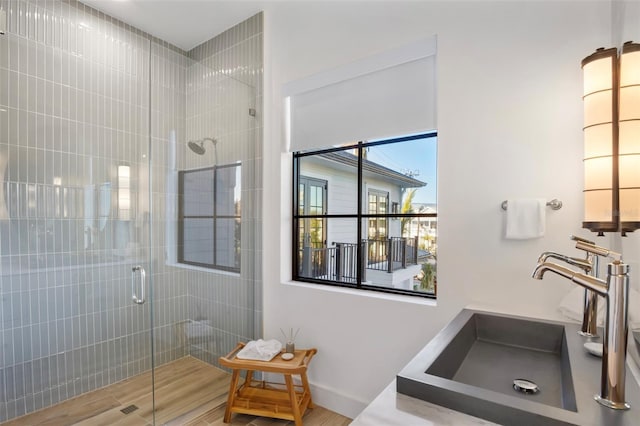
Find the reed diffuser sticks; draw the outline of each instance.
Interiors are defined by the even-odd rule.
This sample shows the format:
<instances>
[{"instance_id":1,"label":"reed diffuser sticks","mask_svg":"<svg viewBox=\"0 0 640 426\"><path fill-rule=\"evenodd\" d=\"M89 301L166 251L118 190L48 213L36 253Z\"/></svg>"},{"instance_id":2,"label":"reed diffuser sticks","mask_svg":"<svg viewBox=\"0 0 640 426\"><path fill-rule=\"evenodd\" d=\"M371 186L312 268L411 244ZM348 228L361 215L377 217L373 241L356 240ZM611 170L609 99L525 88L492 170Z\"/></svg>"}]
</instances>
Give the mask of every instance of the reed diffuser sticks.
<instances>
[{"instance_id":1,"label":"reed diffuser sticks","mask_svg":"<svg viewBox=\"0 0 640 426\"><path fill-rule=\"evenodd\" d=\"M295 333L293 333L293 328L290 328L290 332L288 337L287 335L281 327L280 330L284 337L286 342L294 343L299 331L300 331L300 328L297 329Z\"/></svg>"},{"instance_id":2,"label":"reed diffuser sticks","mask_svg":"<svg viewBox=\"0 0 640 426\"><path fill-rule=\"evenodd\" d=\"M295 352L295 340L300 329L299 327L294 334L293 329L294 328L290 328L289 336L287 336L287 335L281 327L280 329L281 332L285 338L285 352L288 353L294 354Z\"/></svg>"}]
</instances>

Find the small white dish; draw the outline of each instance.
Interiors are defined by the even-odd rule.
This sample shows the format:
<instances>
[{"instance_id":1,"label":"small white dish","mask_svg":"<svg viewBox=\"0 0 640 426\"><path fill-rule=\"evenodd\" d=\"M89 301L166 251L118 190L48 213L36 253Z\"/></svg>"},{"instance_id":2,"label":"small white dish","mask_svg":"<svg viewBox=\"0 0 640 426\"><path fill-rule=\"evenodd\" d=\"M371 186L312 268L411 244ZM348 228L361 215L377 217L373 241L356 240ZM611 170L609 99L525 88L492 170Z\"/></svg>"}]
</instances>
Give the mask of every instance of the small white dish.
<instances>
[{"instance_id":1,"label":"small white dish","mask_svg":"<svg viewBox=\"0 0 640 426\"><path fill-rule=\"evenodd\" d=\"M294 358L294 354L292 353L283 353L281 356L282 359L287 361L292 359Z\"/></svg>"},{"instance_id":2,"label":"small white dish","mask_svg":"<svg viewBox=\"0 0 640 426\"><path fill-rule=\"evenodd\" d=\"M585 342L584 344L584 348L591 354L598 357L602 357L603 353L603 347L602 343L592 342Z\"/></svg>"}]
</instances>

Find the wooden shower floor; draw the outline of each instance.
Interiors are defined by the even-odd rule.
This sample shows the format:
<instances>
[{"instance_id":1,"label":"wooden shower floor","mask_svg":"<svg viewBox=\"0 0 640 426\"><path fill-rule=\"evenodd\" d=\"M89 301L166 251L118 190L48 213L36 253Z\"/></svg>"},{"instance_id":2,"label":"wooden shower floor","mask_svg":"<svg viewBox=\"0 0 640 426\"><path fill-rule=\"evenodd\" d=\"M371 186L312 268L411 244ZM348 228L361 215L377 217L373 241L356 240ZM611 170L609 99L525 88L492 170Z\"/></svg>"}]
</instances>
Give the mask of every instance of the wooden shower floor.
<instances>
[{"instance_id":1,"label":"wooden shower floor","mask_svg":"<svg viewBox=\"0 0 640 426\"><path fill-rule=\"evenodd\" d=\"M156 369L156 425L199 425L224 425L223 419L230 380L230 374L192 357L185 357ZM2 424L2 426L49 425L150 425L152 421L152 399L150 382L151 378L150 372L140 375L104 388L94 391ZM306 426L317 426L321 425L340 426L349 424L351 419L317 406L305 415L303 419ZM270 426L293 425L290 421L235 414L230 425L239 426ZM133 404L139 408L128 414L123 414L120 410Z\"/></svg>"}]
</instances>

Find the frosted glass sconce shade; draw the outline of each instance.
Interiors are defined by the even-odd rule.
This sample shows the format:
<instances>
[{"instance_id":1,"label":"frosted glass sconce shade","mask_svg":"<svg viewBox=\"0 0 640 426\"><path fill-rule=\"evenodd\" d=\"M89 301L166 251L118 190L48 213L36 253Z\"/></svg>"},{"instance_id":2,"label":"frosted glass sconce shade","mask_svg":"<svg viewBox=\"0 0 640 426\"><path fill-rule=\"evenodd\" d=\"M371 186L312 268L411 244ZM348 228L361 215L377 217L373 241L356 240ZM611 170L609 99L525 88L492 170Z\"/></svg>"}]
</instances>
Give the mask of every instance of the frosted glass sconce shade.
<instances>
[{"instance_id":1,"label":"frosted glass sconce shade","mask_svg":"<svg viewBox=\"0 0 640 426\"><path fill-rule=\"evenodd\" d=\"M640 44L628 42L623 47L620 54L617 48L599 49L582 61L584 80L584 199L585 207L583 227L602 234L606 232L630 232L640 227Z\"/></svg>"},{"instance_id":2,"label":"frosted glass sconce shade","mask_svg":"<svg viewBox=\"0 0 640 426\"><path fill-rule=\"evenodd\" d=\"M626 43L623 47L620 59L620 88L619 111L619 174L620 196L620 218L623 230L627 228L631 230L640 228L640 44Z\"/></svg>"}]
</instances>

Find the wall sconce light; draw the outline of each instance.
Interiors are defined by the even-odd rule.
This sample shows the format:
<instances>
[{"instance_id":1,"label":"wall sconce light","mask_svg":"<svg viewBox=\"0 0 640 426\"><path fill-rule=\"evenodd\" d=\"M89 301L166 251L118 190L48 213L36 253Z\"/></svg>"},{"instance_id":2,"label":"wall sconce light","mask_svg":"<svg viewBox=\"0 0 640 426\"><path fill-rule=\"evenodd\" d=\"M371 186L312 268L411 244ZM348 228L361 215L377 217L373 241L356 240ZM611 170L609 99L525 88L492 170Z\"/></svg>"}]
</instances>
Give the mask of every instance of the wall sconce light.
<instances>
[{"instance_id":1,"label":"wall sconce light","mask_svg":"<svg viewBox=\"0 0 640 426\"><path fill-rule=\"evenodd\" d=\"M130 167L125 165L120 165L118 168L118 216L120 220L130 220L131 199L130 198Z\"/></svg>"},{"instance_id":2,"label":"wall sconce light","mask_svg":"<svg viewBox=\"0 0 640 426\"><path fill-rule=\"evenodd\" d=\"M584 79L584 199L585 209L583 227L602 235L606 232L620 232L624 234L640 228L640 44L627 41L619 52L617 48L601 49L582 60Z\"/></svg>"}]
</instances>

